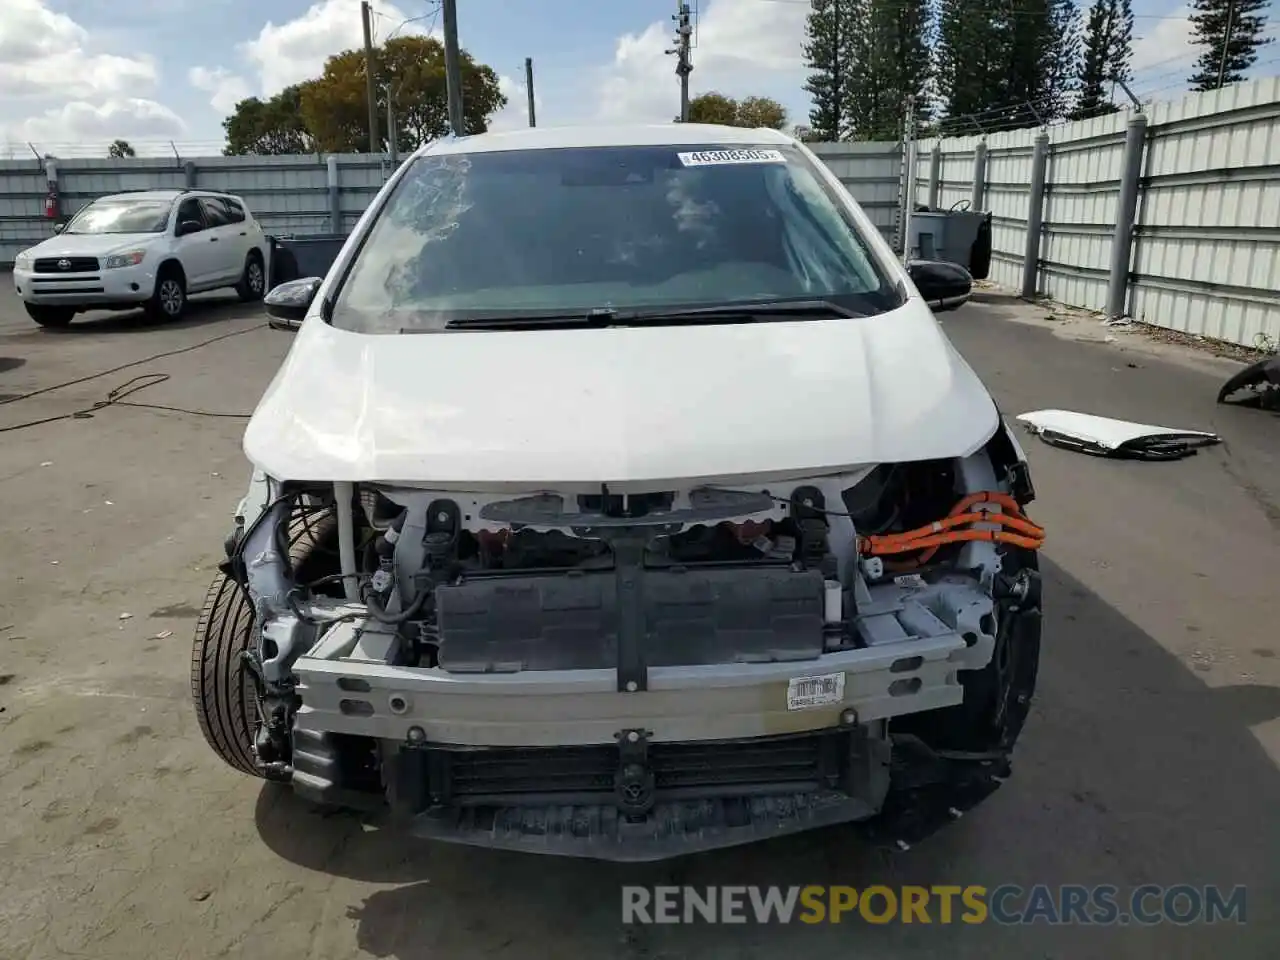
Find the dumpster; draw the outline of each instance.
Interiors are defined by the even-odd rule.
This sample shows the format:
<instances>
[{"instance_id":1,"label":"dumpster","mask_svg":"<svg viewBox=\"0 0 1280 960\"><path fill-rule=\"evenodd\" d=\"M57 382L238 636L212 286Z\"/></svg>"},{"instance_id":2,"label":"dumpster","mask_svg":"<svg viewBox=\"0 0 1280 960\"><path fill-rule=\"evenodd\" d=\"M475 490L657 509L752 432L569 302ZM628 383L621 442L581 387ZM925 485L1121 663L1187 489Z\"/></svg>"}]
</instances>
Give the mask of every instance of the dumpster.
<instances>
[{"instance_id":1,"label":"dumpster","mask_svg":"<svg viewBox=\"0 0 1280 960\"><path fill-rule=\"evenodd\" d=\"M908 254L910 259L941 261L956 263L966 268L974 279L980 280L988 278L992 250L991 213L955 209L944 211L921 206L911 216Z\"/></svg>"},{"instance_id":2,"label":"dumpster","mask_svg":"<svg viewBox=\"0 0 1280 960\"><path fill-rule=\"evenodd\" d=\"M324 277L336 259L347 239L346 234L314 234L301 236L269 236L271 248L271 265L268 285L269 289L291 280L314 276Z\"/></svg>"}]
</instances>

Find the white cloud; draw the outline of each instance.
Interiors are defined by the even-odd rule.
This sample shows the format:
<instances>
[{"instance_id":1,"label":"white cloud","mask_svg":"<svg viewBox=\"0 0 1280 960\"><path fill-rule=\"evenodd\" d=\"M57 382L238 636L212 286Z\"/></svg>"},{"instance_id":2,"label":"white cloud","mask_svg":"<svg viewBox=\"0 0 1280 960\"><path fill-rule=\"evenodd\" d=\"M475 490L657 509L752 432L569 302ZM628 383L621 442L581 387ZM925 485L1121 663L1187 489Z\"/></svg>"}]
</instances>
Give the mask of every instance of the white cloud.
<instances>
[{"instance_id":1,"label":"white cloud","mask_svg":"<svg viewBox=\"0 0 1280 960\"><path fill-rule=\"evenodd\" d=\"M1192 25L1188 18L1191 11L1186 4L1168 13L1167 18L1157 21L1153 27L1135 40L1132 46L1131 68L1135 77L1141 79L1143 74L1174 72L1193 62L1200 52L1192 42Z\"/></svg>"},{"instance_id":2,"label":"white cloud","mask_svg":"<svg viewBox=\"0 0 1280 960\"><path fill-rule=\"evenodd\" d=\"M224 114L232 113L236 104L252 95L250 85L241 77L221 68L210 69L198 66L188 70L188 79L193 86L210 94L210 103L217 112Z\"/></svg>"},{"instance_id":3,"label":"white cloud","mask_svg":"<svg viewBox=\"0 0 1280 960\"><path fill-rule=\"evenodd\" d=\"M280 24L268 21L254 38L238 46L243 68L240 73L221 66L211 68L196 66L189 71L188 79L193 86L210 94L210 103L218 113L229 114L239 100L252 96L270 97L286 87L319 76L329 56L363 45L363 33L359 5L351 0L319 0L298 17ZM375 42L380 43L392 35L425 34L437 22L434 13L409 12L386 0L373 0ZM432 33L439 36L437 25Z\"/></svg>"},{"instance_id":4,"label":"white cloud","mask_svg":"<svg viewBox=\"0 0 1280 960\"><path fill-rule=\"evenodd\" d=\"M498 78L499 91L507 97L507 105L491 117L489 124L489 131L499 131L516 129L526 127L528 123L528 97L526 84L504 74L500 74ZM535 83L534 104L535 108L535 120L542 107L542 99L536 91Z\"/></svg>"},{"instance_id":5,"label":"white cloud","mask_svg":"<svg viewBox=\"0 0 1280 960\"><path fill-rule=\"evenodd\" d=\"M157 81L157 71L151 58L114 55L92 50L88 32L68 16L50 10L43 0L4 0L4 16L0 18L0 105L12 106L14 100L44 100L89 98L133 93L150 88Z\"/></svg>"},{"instance_id":6,"label":"white cloud","mask_svg":"<svg viewBox=\"0 0 1280 960\"><path fill-rule=\"evenodd\" d=\"M782 3L769 0L711 0L702 8L692 59L694 69L689 79L691 96L714 89L731 96L758 94L794 101L806 75L802 49L808 5L801 3ZM674 24L668 20L655 22L638 34L626 34L617 41L614 59L601 77L597 118L609 122L668 122L679 112L679 84L675 72L675 57L663 54L673 46ZM792 116L792 123L803 118Z\"/></svg>"},{"instance_id":7,"label":"white cloud","mask_svg":"<svg viewBox=\"0 0 1280 960\"><path fill-rule=\"evenodd\" d=\"M97 105L79 101L74 101L25 120L14 131L22 139L45 143L65 141L106 143L116 138L167 139L180 137L187 130L184 121L169 108L154 100L134 98L108 100Z\"/></svg>"},{"instance_id":8,"label":"white cloud","mask_svg":"<svg viewBox=\"0 0 1280 960\"><path fill-rule=\"evenodd\" d=\"M318 76L328 56L363 45L363 37L358 5L348 0L321 0L296 19L277 25L268 21L257 37L243 45L243 53L258 76L258 85L264 95L272 95L287 86ZM373 0L375 35L379 43L394 32L400 35L425 32L431 21L431 15L410 24L404 22L419 13L410 14L391 3Z\"/></svg>"},{"instance_id":9,"label":"white cloud","mask_svg":"<svg viewBox=\"0 0 1280 960\"><path fill-rule=\"evenodd\" d=\"M150 57L137 55L131 43L125 53L102 49L103 42L70 17L50 9L49 0L2 0L4 15L0 20L0 136L11 144L30 141L42 151L65 155L84 153L102 156L110 139L176 138L187 130L184 121L168 107L150 97L159 79L156 64Z\"/></svg>"}]
</instances>

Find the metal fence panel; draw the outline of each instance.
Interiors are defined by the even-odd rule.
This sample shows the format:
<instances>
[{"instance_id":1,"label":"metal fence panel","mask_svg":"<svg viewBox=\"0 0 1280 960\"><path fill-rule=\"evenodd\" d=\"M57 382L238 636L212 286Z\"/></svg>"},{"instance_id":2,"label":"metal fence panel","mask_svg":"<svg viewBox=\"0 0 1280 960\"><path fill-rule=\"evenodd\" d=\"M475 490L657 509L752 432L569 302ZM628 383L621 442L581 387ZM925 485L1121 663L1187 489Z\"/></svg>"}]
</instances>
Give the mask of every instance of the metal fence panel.
<instances>
[{"instance_id":1,"label":"metal fence panel","mask_svg":"<svg viewBox=\"0 0 1280 960\"><path fill-rule=\"evenodd\" d=\"M1248 345L1280 339L1280 80L1272 77L1151 106L1129 278L1129 313L1144 322ZM300 236L350 231L390 172L385 156L338 155L338 223L334 224L326 158L311 155L271 157L73 159L57 161L62 210L71 213L95 197L118 190L192 186L241 194L269 233ZM1036 246L1039 291L1065 303L1100 310L1105 307L1122 167L1125 131L1132 113L1128 112L1052 127L1042 229ZM987 160L980 207L992 213L993 251L991 280L1018 290L1026 255L1033 145L1038 129L1028 129L940 140L936 203L944 210L972 199L976 150L985 141ZM811 143L813 150L842 182L891 244L899 244L903 165L901 143ZM54 234L42 213L47 180L41 160L0 160L0 264L9 264L20 250ZM916 202L929 202L933 141L917 144Z\"/></svg>"}]
</instances>

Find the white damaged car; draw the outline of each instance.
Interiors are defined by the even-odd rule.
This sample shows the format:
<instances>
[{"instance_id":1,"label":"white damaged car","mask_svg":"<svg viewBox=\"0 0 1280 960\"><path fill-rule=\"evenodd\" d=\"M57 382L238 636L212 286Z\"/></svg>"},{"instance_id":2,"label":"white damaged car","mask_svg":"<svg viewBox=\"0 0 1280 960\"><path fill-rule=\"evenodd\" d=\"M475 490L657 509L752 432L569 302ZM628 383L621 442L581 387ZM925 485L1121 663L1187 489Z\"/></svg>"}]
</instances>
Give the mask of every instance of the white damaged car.
<instances>
[{"instance_id":1,"label":"white damaged car","mask_svg":"<svg viewBox=\"0 0 1280 960\"><path fill-rule=\"evenodd\" d=\"M232 768L277 781L320 805L351 808L418 836L494 847L617 860L651 860L839 823L860 822L876 839L910 844L988 796L1005 776L1034 692L1040 642L1039 529L1023 512L1033 495L1024 455L982 383L945 336L929 304L957 305L970 289L964 270L935 264L903 266L841 183L804 145L776 131L683 124L633 128L541 129L445 140L419 150L379 192L326 277L293 281L267 295L268 313L297 336L246 430L244 448L255 469L195 636L191 686L206 740Z\"/></svg>"}]
</instances>

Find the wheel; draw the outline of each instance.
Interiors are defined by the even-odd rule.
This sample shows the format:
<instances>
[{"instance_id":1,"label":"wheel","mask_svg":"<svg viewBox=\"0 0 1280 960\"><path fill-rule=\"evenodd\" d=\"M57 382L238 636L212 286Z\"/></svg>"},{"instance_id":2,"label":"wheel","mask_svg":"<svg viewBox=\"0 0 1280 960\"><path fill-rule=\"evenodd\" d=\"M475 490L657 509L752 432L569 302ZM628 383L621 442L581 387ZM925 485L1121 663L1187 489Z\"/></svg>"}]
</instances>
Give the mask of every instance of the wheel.
<instances>
[{"instance_id":1,"label":"wheel","mask_svg":"<svg viewBox=\"0 0 1280 960\"><path fill-rule=\"evenodd\" d=\"M254 616L248 593L226 575L219 573L209 588L194 632L191 668L191 692L199 725L206 742L226 764L242 773L262 777L252 746L259 723L255 680L241 659L241 653L251 648ZM331 510L320 513L296 513L288 526L289 553L297 571L311 577L312 571L324 563L329 541L336 538L336 521Z\"/></svg>"},{"instance_id":2,"label":"wheel","mask_svg":"<svg viewBox=\"0 0 1280 960\"><path fill-rule=\"evenodd\" d=\"M146 308L149 315L156 320L170 321L179 319L185 311L187 302L185 279L180 269L171 264L162 267L158 275L153 295Z\"/></svg>"},{"instance_id":3,"label":"wheel","mask_svg":"<svg viewBox=\"0 0 1280 960\"><path fill-rule=\"evenodd\" d=\"M990 662L980 670L959 672L965 698L961 704L895 719L890 726L894 731L916 734L932 748L977 752L1012 748L1020 736L1030 711L1036 687L1041 646L1041 624L1038 608L1033 612L1017 614L1008 602L997 602L996 646ZM1004 572L1010 575L1024 571L1039 577L1038 555L1032 551L1012 548L1005 557Z\"/></svg>"},{"instance_id":4,"label":"wheel","mask_svg":"<svg viewBox=\"0 0 1280 960\"><path fill-rule=\"evenodd\" d=\"M247 256L241 279L236 286L236 291L241 301L246 302L256 301L262 298L265 292L266 284L266 277L261 255L257 251L253 251Z\"/></svg>"},{"instance_id":5,"label":"wheel","mask_svg":"<svg viewBox=\"0 0 1280 960\"><path fill-rule=\"evenodd\" d=\"M76 312L73 308L40 304L24 303L25 308L30 318L43 327L50 328L63 328L69 325L72 321Z\"/></svg>"}]
</instances>

